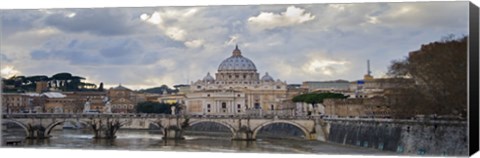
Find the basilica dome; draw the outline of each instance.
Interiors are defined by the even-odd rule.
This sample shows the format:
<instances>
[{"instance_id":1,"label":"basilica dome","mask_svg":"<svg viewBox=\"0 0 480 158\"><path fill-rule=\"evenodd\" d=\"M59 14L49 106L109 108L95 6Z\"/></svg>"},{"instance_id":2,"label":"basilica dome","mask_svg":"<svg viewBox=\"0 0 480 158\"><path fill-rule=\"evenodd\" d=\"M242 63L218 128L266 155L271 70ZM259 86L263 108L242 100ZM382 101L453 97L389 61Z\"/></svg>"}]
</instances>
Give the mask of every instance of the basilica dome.
<instances>
[{"instance_id":1,"label":"basilica dome","mask_svg":"<svg viewBox=\"0 0 480 158\"><path fill-rule=\"evenodd\" d=\"M266 74L261 78L262 81L269 82L273 82L274 80L268 73L264 73Z\"/></svg>"},{"instance_id":2,"label":"basilica dome","mask_svg":"<svg viewBox=\"0 0 480 158\"><path fill-rule=\"evenodd\" d=\"M233 50L232 56L224 60L219 66L218 71L254 71L256 72L257 70L255 65L250 59L246 58L241 55L241 51L237 48L239 47L237 45L234 51Z\"/></svg>"},{"instance_id":3,"label":"basilica dome","mask_svg":"<svg viewBox=\"0 0 480 158\"><path fill-rule=\"evenodd\" d=\"M209 71L207 74L203 79L203 81L208 82L213 82L216 80L210 75Z\"/></svg>"}]
</instances>

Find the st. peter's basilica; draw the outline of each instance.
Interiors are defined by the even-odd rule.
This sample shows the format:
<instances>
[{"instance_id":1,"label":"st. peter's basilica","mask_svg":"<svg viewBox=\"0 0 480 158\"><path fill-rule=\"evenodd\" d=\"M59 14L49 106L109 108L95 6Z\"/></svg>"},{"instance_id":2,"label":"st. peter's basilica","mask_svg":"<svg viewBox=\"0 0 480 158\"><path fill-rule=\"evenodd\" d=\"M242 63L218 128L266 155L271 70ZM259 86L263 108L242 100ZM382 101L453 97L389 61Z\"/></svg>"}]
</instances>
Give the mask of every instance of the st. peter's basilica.
<instances>
[{"instance_id":1,"label":"st. peter's basilica","mask_svg":"<svg viewBox=\"0 0 480 158\"><path fill-rule=\"evenodd\" d=\"M280 109L287 100L287 85L286 81L276 80L266 72L261 78L254 63L249 59L243 56L237 45L230 56L221 62L214 77L209 73L202 79L192 83L190 87L190 91L187 95L186 103L187 113L191 114L224 115L232 115L245 114L249 111L255 110L256 111L269 112Z\"/></svg>"}]
</instances>

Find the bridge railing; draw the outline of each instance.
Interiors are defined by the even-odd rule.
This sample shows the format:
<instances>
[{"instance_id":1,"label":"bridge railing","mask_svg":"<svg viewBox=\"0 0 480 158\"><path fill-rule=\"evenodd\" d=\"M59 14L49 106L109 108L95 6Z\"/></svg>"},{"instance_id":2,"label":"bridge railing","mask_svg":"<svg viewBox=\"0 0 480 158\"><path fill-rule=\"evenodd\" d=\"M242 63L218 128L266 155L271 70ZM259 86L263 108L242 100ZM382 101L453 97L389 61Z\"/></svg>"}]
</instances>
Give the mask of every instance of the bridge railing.
<instances>
[{"instance_id":1,"label":"bridge railing","mask_svg":"<svg viewBox=\"0 0 480 158\"><path fill-rule=\"evenodd\" d=\"M224 119L228 118L233 119L291 119L289 120L298 119L313 119L316 117L308 116L302 116L280 115L271 114L257 115L242 114L236 115L185 115L187 114L181 115L155 114L137 113L125 113L103 114L70 114L48 113L38 113L34 114L26 113L15 113L13 114L5 114L1 117L6 118L195 118L218 119Z\"/></svg>"}]
</instances>

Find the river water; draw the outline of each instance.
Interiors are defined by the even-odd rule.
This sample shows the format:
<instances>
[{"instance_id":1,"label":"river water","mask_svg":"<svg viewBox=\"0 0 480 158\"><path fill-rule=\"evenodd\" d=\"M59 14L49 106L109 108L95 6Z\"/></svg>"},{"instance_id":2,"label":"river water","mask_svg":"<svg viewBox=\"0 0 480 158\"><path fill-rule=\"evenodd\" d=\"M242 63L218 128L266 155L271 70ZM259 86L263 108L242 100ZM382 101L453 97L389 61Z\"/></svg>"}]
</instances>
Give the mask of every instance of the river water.
<instances>
[{"instance_id":1,"label":"river water","mask_svg":"<svg viewBox=\"0 0 480 158\"><path fill-rule=\"evenodd\" d=\"M142 150L165 151L185 151L208 152L237 152L270 153L291 153L314 154L346 154L353 155L357 154L364 155L397 155L394 153L375 149L352 146L348 146L317 141L307 141L301 138L278 138L263 137L259 136L256 141L231 141L229 133L216 133L194 132L195 134L191 132L187 133L184 140L162 140L162 134L158 132L154 132L146 130L119 130L117 133L117 138L113 140L98 140L92 139L93 135L89 130L55 130L50 133L51 138L42 140L24 140L24 132L19 129L10 129L2 132L3 139L18 139L23 140L22 144L16 147L28 148L79 149L122 150ZM2 146L5 147L12 147L10 146Z\"/></svg>"}]
</instances>

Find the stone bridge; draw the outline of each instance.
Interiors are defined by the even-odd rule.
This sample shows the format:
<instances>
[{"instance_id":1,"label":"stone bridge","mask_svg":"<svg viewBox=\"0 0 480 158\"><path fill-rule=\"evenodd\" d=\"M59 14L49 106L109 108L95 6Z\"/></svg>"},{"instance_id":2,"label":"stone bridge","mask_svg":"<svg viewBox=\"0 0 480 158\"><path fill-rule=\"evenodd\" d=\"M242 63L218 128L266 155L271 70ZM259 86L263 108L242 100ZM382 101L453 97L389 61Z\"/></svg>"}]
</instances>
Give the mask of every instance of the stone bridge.
<instances>
[{"instance_id":1,"label":"stone bridge","mask_svg":"<svg viewBox=\"0 0 480 158\"><path fill-rule=\"evenodd\" d=\"M219 124L228 128L232 134L232 140L255 140L259 131L264 127L273 124L280 123L293 125L303 132L307 140L318 140L325 141L329 131L329 125L319 118L309 117L275 116L246 116L220 115L216 116L208 115L186 115L132 114L4 114L2 118L2 123L15 123L25 130L27 139L44 139L50 137L50 133L54 127L69 122L74 124L81 123L87 125L94 133L94 139L112 139L116 137L115 134L118 129L147 129L152 125L160 128L163 132L163 139L183 139L184 129L197 124L207 122Z\"/></svg>"}]
</instances>

